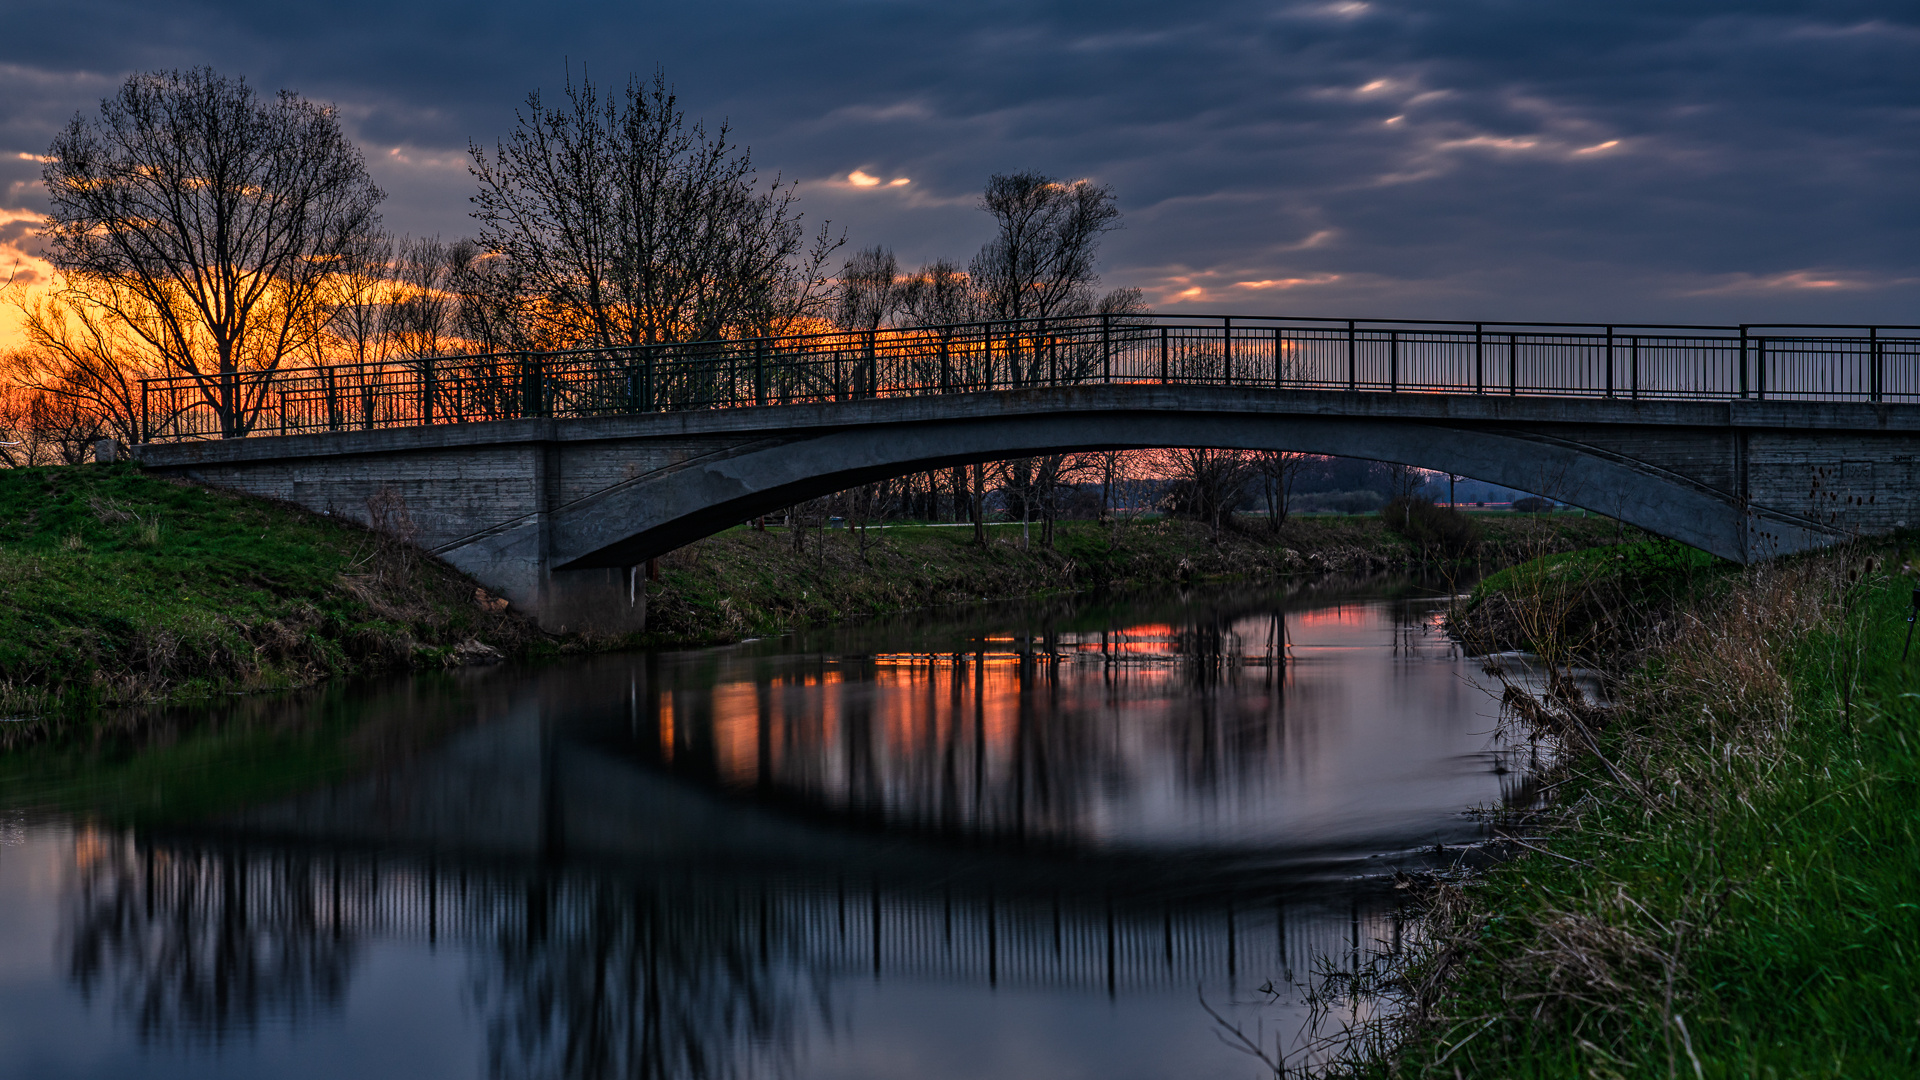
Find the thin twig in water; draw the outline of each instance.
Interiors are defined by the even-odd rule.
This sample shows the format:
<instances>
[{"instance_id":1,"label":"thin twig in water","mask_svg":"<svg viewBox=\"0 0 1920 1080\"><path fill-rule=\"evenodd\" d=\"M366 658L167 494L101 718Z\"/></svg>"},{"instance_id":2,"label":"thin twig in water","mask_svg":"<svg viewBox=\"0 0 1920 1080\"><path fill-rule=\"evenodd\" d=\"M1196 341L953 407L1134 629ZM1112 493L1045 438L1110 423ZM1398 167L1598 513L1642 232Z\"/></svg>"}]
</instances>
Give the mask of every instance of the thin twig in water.
<instances>
[{"instance_id":1,"label":"thin twig in water","mask_svg":"<svg viewBox=\"0 0 1920 1080\"><path fill-rule=\"evenodd\" d=\"M1247 1037L1242 1030L1215 1010L1205 999L1203 990L1197 984L1196 992L1202 1007L1221 1029L1232 1034L1232 1040L1216 1029L1215 1036L1225 1045L1256 1058L1268 1067L1276 1077L1285 1077L1284 1052L1281 1061L1277 1063L1267 1055L1257 1042Z\"/></svg>"}]
</instances>

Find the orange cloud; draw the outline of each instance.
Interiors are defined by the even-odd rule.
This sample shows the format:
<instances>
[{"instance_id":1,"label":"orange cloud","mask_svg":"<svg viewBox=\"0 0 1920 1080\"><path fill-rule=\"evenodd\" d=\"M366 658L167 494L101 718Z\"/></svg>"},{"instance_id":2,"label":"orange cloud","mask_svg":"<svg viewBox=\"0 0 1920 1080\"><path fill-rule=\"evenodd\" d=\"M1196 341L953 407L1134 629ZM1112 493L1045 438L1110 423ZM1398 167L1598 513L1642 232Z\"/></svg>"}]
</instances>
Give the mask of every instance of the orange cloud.
<instances>
[{"instance_id":1,"label":"orange cloud","mask_svg":"<svg viewBox=\"0 0 1920 1080\"><path fill-rule=\"evenodd\" d=\"M880 186L895 187L902 187L911 183L910 178L901 177L883 181L881 177L875 176L867 173L862 170L857 169L848 174L846 183L857 188L871 188Z\"/></svg>"},{"instance_id":2,"label":"orange cloud","mask_svg":"<svg viewBox=\"0 0 1920 1080\"><path fill-rule=\"evenodd\" d=\"M1341 280L1341 275L1332 273L1325 273L1299 277L1277 279L1266 279L1255 281L1242 281L1234 283L1233 288L1257 290L1279 289L1286 290L1304 286L1323 285Z\"/></svg>"}]
</instances>

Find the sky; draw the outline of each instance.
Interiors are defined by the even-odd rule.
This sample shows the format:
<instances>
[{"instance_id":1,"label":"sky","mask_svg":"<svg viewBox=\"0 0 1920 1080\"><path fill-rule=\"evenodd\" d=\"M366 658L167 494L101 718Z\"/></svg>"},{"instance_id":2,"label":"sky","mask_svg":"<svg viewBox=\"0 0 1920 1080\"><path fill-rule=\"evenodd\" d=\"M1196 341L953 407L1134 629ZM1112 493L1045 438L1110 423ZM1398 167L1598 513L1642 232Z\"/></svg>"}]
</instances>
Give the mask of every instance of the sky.
<instances>
[{"instance_id":1,"label":"sky","mask_svg":"<svg viewBox=\"0 0 1920 1080\"><path fill-rule=\"evenodd\" d=\"M691 117L728 122L764 177L796 181L809 225L829 219L853 248L886 244L909 269L942 256L965 263L991 231L977 195L991 173L1028 170L1111 185L1125 217L1100 252L1105 287L1138 286L1155 310L1344 317L1619 323L1920 322L1920 5L1517 0L1102 3L709 0L699 4L384 0L297 5L169 0L0 0L0 271L37 272L32 234L45 205L36 158L75 112L90 113L130 72L202 65L334 105L387 197L383 220L397 234L469 235L468 145L503 138L531 90L557 96L570 71L607 84L664 71Z\"/></svg>"}]
</instances>

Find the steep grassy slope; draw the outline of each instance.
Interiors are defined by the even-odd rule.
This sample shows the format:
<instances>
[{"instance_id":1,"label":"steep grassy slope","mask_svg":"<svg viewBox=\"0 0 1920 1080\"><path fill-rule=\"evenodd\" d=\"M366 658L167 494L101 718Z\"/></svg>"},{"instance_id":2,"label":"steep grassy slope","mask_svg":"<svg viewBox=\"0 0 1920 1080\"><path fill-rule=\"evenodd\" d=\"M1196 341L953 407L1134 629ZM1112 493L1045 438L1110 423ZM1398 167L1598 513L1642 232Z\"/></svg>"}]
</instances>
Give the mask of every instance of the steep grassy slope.
<instances>
[{"instance_id":1,"label":"steep grassy slope","mask_svg":"<svg viewBox=\"0 0 1920 1080\"><path fill-rule=\"evenodd\" d=\"M364 530L280 505L147 477L128 465L0 470L0 717L38 716L37 722L0 724L0 746L45 733L46 724L96 707L200 699L228 693L302 686L334 675L458 661L484 652L478 642L511 651L531 639L529 628L457 574L407 548Z\"/></svg>"}]
</instances>

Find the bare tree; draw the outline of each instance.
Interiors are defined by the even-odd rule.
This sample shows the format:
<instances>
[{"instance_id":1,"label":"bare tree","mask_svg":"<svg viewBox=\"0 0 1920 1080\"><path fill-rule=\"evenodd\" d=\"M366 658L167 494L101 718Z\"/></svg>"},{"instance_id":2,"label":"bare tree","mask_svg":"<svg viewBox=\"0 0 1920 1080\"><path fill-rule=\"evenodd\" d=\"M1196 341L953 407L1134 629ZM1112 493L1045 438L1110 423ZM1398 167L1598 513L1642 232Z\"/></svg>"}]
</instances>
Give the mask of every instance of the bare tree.
<instances>
[{"instance_id":1,"label":"bare tree","mask_svg":"<svg viewBox=\"0 0 1920 1080\"><path fill-rule=\"evenodd\" d=\"M514 265L499 254L486 251L476 240L464 239L453 244L448 251L448 286L456 298L454 320L457 334L463 338L471 350L488 355L512 350L539 348L539 344L527 337L528 321L520 317L519 298L524 292Z\"/></svg>"},{"instance_id":2,"label":"bare tree","mask_svg":"<svg viewBox=\"0 0 1920 1080\"><path fill-rule=\"evenodd\" d=\"M1281 451L1263 451L1249 455L1249 464L1259 484L1268 509L1270 532L1278 532L1288 516L1293 488L1300 475L1312 459L1311 455Z\"/></svg>"},{"instance_id":3,"label":"bare tree","mask_svg":"<svg viewBox=\"0 0 1920 1080\"><path fill-rule=\"evenodd\" d=\"M384 194L370 180L360 154L343 135L335 111L289 92L262 101L246 83L203 69L132 75L91 120L78 114L52 142L42 176L53 209L42 235L49 243L49 259L81 290L123 322L172 368L193 378L201 400L216 412L224 436L246 435L266 396L268 375L319 332L327 320L330 274L377 227L377 207Z\"/></svg>"},{"instance_id":4,"label":"bare tree","mask_svg":"<svg viewBox=\"0 0 1920 1080\"><path fill-rule=\"evenodd\" d=\"M710 137L703 123L689 125L662 73L649 84L631 77L623 93L604 96L587 78L565 83L566 104L548 109L537 91L530 95L513 133L490 154L474 144L470 169L480 189L473 199L482 245L509 261L527 319L543 324L535 336L571 344L627 346L787 332L799 319L821 315L828 299L825 261L841 243L824 226L809 246L802 232L794 185L758 184L748 151L733 146L724 123Z\"/></svg>"},{"instance_id":5,"label":"bare tree","mask_svg":"<svg viewBox=\"0 0 1920 1080\"><path fill-rule=\"evenodd\" d=\"M952 262L943 259L925 266L901 283L898 306L907 324L917 326L939 326L977 321L983 317L982 302L967 273Z\"/></svg>"},{"instance_id":6,"label":"bare tree","mask_svg":"<svg viewBox=\"0 0 1920 1080\"><path fill-rule=\"evenodd\" d=\"M28 346L0 356L0 375L13 387L66 405L62 412L91 416L90 426L126 445L143 441L140 378L153 373L150 352L110 310L90 301L86 294L59 288L30 298L16 294L9 297L20 312Z\"/></svg>"},{"instance_id":7,"label":"bare tree","mask_svg":"<svg viewBox=\"0 0 1920 1080\"><path fill-rule=\"evenodd\" d=\"M92 443L108 434L98 414L84 407L74 399L31 388L18 388L0 395L0 464L11 467L63 464L72 465L86 462Z\"/></svg>"},{"instance_id":8,"label":"bare tree","mask_svg":"<svg viewBox=\"0 0 1920 1080\"><path fill-rule=\"evenodd\" d=\"M1186 448L1163 451L1160 455L1161 468L1170 480L1163 502L1169 512L1206 522L1214 536L1218 537L1230 514L1245 496L1250 470L1243 451Z\"/></svg>"},{"instance_id":9,"label":"bare tree","mask_svg":"<svg viewBox=\"0 0 1920 1080\"><path fill-rule=\"evenodd\" d=\"M857 252L843 264L835 291L834 318L837 325L849 330L875 330L886 322L898 307L902 294L897 261L892 251L879 245Z\"/></svg>"},{"instance_id":10,"label":"bare tree","mask_svg":"<svg viewBox=\"0 0 1920 1080\"><path fill-rule=\"evenodd\" d=\"M391 302L389 329L400 355L412 359L438 356L442 351L445 340L453 331L460 300L451 288L453 267L449 246L435 237L400 241L395 248L392 277L397 287Z\"/></svg>"},{"instance_id":11,"label":"bare tree","mask_svg":"<svg viewBox=\"0 0 1920 1080\"><path fill-rule=\"evenodd\" d=\"M1390 501L1412 498L1425 486L1428 478L1426 471L1412 466L1389 462L1378 462L1377 466L1386 483Z\"/></svg>"},{"instance_id":12,"label":"bare tree","mask_svg":"<svg viewBox=\"0 0 1920 1080\"><path fill-rule=\"evenodd\" d=\"M1083 313L1092 306L1091 288L1099 281L1093 269L1101 235L1117 227L1120 215L1112 189L1082 180L1066 182L1038 173L995 174L988 181L979 206L994 217L998 233L973 259L969 277L981 293L992 317L1001 319L1040 318Z\"/></svg>"}]
</instances>

